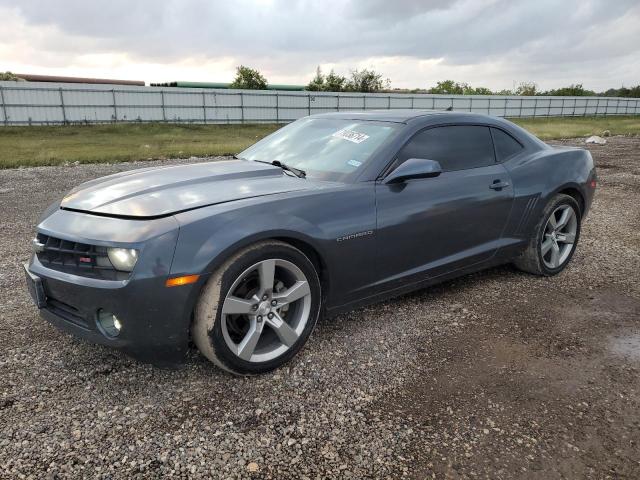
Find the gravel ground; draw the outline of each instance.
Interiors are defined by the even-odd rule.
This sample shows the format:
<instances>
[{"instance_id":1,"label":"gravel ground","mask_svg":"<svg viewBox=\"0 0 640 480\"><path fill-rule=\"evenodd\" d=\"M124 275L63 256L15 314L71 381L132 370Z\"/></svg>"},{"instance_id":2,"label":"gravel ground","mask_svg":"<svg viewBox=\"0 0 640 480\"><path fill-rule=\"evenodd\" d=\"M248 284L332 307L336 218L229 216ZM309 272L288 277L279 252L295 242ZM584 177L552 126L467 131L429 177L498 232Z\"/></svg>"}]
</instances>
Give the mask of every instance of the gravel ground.
<instances>
[{"instance_id":1,"label":"gravel ground","mask_svg":"<svg viewBox=\"0 0 640 480\"><path fill-rule=\"evenodd\" d=\"M180 370L162 370L132 361L122 354L77 340L54 329L39 318L24 289L20 263L28 258L34 223L48 203L81 181L122 170L141 167L148 163L30 168L0 171L0 345L0 478L280 478L638 478L640 474L640 236L640 138L612 137L607 145L590 147L599 169L599 188L572 265L562 274L551 279L529 276L509 267L497 268L320 322L306 349L284 369L257 378L234 378L209 365L196 352ZM555 143L579 144L577 139Z\"/></svg>"}]
</instances>

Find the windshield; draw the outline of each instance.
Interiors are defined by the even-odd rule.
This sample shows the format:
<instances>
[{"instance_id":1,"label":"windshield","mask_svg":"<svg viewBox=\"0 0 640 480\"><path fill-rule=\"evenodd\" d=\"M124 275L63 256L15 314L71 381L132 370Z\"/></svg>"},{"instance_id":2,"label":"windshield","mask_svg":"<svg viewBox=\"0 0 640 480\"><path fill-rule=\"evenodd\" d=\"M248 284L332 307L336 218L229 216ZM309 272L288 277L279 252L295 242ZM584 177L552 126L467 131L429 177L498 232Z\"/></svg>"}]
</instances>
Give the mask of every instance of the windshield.
<instances>
[{"instance_id":1,"label":"windshield","mask_svg":"<svg viewBox=\"0 0 640 480\"><path fill-rule=\"evenodd\" d=\"M304 118L282 128L240 153L237 157L248 160L271 162L276 160L285 164L305 171L308 177L337 181L345 180L363 168L374 152L398 127L391 123L323 118Z\"/></svg>"}]
</instances>

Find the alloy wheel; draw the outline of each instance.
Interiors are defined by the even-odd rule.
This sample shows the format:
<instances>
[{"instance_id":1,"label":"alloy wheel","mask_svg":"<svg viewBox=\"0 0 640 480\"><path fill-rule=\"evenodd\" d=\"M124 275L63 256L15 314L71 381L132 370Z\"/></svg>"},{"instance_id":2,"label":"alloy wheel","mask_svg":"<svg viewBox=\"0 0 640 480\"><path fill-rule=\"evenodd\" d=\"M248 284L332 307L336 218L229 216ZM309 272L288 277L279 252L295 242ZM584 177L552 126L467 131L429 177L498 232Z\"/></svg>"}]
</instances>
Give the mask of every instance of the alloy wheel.
<instances>
[{"instance_id":1,"label":"alloy wheel","mask_svg":"<svg viewBox=\"0 0 640 480\"><path fill-rule=\"evenodd\" d=\"M301 269L291 262L281 259L268 259L259 262L245 270L233 283L223 303L221 314L221 324L224 340L231 351L240 359L250 362L265 362L279 357L292 347L302 334L309 320L311 309L311 291L308 281Z\"/></svg>"},{"instance_id":2,"label":"alloy wheel","mask_svg":"<svg viewBox=\"0 0 640 480\"><path fill-rule=\"evenodd\" d=\"M540 246L541 256L545 266L550 269L556 269L563 265L569 257L573 249L576 239L578 222L576 213L571 205L564 204L556 208L551 214L546 223Z\"/></svg>"}]
</instances>

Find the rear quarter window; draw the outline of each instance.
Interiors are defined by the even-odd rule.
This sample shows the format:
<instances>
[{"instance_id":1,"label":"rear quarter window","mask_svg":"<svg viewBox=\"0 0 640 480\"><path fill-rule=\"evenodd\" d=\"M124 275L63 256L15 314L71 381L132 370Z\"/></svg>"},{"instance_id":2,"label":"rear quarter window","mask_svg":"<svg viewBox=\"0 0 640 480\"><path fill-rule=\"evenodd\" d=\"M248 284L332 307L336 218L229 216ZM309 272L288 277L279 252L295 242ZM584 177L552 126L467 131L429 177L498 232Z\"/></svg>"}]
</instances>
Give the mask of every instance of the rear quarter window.
<instances>
[{"instance_id":1,"label":"rear quarter window","mask_svg":"<svg viewBox=\"0 0 640 480\"><path fill-rule=\"evenodd\" d=\"M491 130L495 147L497 160L499 162L503 162L516 155L522 151L524 147L510 135L499 129L491 128Z\"/></svg>"}]
</instances>

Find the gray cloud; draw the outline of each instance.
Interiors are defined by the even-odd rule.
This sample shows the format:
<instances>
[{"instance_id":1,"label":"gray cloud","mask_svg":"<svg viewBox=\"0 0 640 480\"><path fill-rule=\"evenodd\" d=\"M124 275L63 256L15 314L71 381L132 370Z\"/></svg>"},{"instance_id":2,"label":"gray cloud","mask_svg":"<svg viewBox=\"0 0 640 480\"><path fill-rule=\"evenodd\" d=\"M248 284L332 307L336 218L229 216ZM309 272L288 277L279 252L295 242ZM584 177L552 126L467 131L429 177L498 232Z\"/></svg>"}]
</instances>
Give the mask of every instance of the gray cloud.
<instances>
[{"instance_id":1,"label":"gray cloud","mask_svg":"<svg viewBox=\"0 0 640 480\"><path fill-rule=\"evenodd\" d=\"M512 75L544 83L551 78L573 78L595 88L635 81L639 84L640 6L634 0L568 0L561 2L550 0L524 1L502 0L411 0L327 1L293 0L214 2L207 0L132 1L128 0L95 1L69 0L58 2L43 0L19 1L0 0L0 6L16 12L27 25L48 28L52 33L36 47L57 56L67 50L71 56L84 53L121 52L128 54L134 61L175 62L185 58L207 58L233 57L240 63L253 63L285 76L297 77L312 70L316 64L357 64L368 59L374 64L378 58L397 57L406 65L413 61L441 59L441 65L454 69L493 64ZM597 70L617 72L625 77L607 79ZM396 77L393 71L383 72L395 82L407 84L409 79ZM487 72L485 84L495 83L496 73ZM409 73L416 85L425 86L418 75ZM636 64L623 69L628 61ZM476 71L472 77L483 79Z\"/></svg>"}]
</instances>

